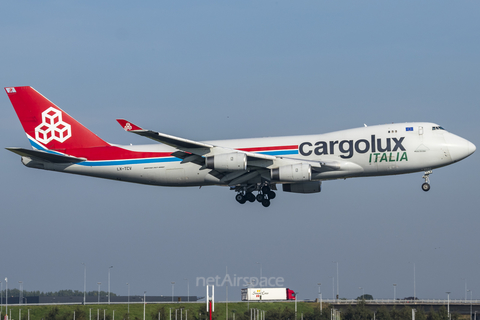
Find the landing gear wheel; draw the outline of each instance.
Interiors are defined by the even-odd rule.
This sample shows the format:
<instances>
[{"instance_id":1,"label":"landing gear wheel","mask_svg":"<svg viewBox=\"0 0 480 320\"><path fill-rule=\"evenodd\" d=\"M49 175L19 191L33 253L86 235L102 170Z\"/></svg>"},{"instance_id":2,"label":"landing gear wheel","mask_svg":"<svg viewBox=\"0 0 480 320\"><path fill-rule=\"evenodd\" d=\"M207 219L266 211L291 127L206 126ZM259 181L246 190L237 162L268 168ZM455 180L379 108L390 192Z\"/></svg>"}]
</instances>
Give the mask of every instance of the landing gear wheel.
<instances>
[{"instance_id":1,"label":"landing gear wheel","mask_svg":"<svg viewBox=\"0 0 480 320\"><path fill-rule=\"evenodd\" d=\"M268 194L270 191L270 187L268 185L264 185L261 189L262 193L264 194Z\"/></svg>"},{"instance_id":2,"label":"landing gear wheel","mask_svg":"<svg viewBox=\"0 0 480 320\"><path fill-rule=\"evenodd\" d=\"M257 193L256 199L258 202L262 202L265 198L263 194L259 193L258 195Z\"/></svg>"},{"instance_id":3,"label":"landing gear wheel","mask_svg":"<svg viewBox=\"0 0 480 320\"><path fill-rule=\"evenodd\" d=\"M422 186L422 190L426 192L430 190L430 184L426 183L423 183Z\"/></svg>"},{"instance_id":4,"label":"landing gear wheel","mask_svg":"<svg viewBox=\"0 0 480 320\"><path fill-rule=\"evenodd\" d=\"M240 203L240 204L244 204L246 201L247 200L246 197L245 197L240 193L238 193L235 197L236 201Z\"/></svg>"},{"instance_id":5,"label":"landing gear wheel","mask_svg":"<svg viewBox=\"0 0 480 320\"><path fill-rule=\"evenodd\" d=\"M425 173L423 177L422 177L425 181L422 185L422 190L426 192L430 190L430 186L429 175L432 174L432 170L428 170L430 171L425 171Z\"/></svg>"},{"instance_id":6,"label":"landing gear wheel","mask_svg":"<svg viewBox=\"0 0 480 320\"><path fill-rule=\"evenodd\" d=\"M250 202L254 202L256 198L255 197L253 194L254 193L249 192L248 191L245 195L246 200Z\"/></svg>"},{"instance_id":7,"label":"landing gear wheel","mask_svg":"<svg viewBox=\"0 0 480 320\"><path fill-rule=\"evenodd\" d=\"M269 207L270 205L270 200L266 199L265 198L262 202L262 205L265 207Z\"/></svg>"},{"instance_id":8,"label":"landing gear wheel","mask_svg":"<svg viewBox=\"0 0 480 320\"><path fill-rule=\"evenodd\" d=\"M271 200L275 199L276 195L277 194L273 191L269 191L268 193L268 197L270 201Z\"/></svg>"}]
</instances>

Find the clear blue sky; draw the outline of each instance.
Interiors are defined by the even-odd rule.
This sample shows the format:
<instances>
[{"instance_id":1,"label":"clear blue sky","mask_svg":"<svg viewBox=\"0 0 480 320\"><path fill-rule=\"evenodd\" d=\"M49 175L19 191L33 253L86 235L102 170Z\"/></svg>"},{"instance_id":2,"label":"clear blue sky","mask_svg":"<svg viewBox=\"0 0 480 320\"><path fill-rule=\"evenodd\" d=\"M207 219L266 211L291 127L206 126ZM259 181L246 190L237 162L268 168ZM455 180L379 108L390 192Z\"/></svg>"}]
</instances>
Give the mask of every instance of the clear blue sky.
<instances>
[{"instance_id":1,"label":"clear blue sky","mask_svg":"<svg viewBox=\"0 0 480 320\"><path fill-rule=\"evenodd\" d=\"M433 121L479 146L480 28L479 3L475 1L319 1L2 1L0 13L0 31L2 35L0 77L1 86L31 85L108 142L123 144L152 142L124 132L114 119L127 118L141 126L195 140L205 140L320 133L372 124L413 121ZM186 294L188 278L192 295L204 296L205 288L196 285L196 277L224 276L226 266L231 276L251 277L260 275L260 263L264 277L284 277L284 285L300 292L300 298L316 299L320 281L324 297L332 297L332 277L336 277L336 260L339 264L340 297L354 298L362 294L360 287L376 298L393 298L393 283L397 283L397 297L413 296L413 263L416 267L416 295L421 298L446 298L445 291L451 291L451 299L465 298L465 280L475 299L480 297L480 258L478 251L479 206L478 183L480 179L478 152L460 163L434 171L431 177L432 189L427 194L421 190L422 174L325 182L321 194L295 195L280 192L268 210L257 204L239 205L226 187L168 188L137 185L30 169L20 164L19 157L4 150L1 155L0 278L8 277L10 289L23 280L25 290L53 291L63 289L83 290L83 261L87 266L87 290L96 290L98 281L106 291L108 266L114 266L111 272L111 291L126 296L129 281L132 294L171 295L171 281L176 281L175 294ZM6 94L0 94L0 146L30 146ZM240 287L229 288L229 300L240 300ZM216 289L218 299L225 299L225 287Z\"/></svg>"}]
</instances>

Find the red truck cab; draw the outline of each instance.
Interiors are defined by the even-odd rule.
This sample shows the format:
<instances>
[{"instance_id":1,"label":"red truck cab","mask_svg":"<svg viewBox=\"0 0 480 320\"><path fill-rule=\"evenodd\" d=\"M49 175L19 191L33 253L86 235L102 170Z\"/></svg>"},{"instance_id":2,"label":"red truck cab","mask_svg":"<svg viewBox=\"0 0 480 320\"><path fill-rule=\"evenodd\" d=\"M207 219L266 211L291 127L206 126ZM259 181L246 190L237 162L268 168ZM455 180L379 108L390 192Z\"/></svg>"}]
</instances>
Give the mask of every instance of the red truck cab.
<instances>
[{"instance_id":1,"label":"red truck cab","mask_svg":"<svg viewBox=\"0 0 480 320\"><path fill-rule=\"evenodd\" d=\"M287 293L286 291L287 295L287 300L294 300L296 299L295 294L296 293L292 290L288 288L286 289Z\"/></svg>"}]
</instances>

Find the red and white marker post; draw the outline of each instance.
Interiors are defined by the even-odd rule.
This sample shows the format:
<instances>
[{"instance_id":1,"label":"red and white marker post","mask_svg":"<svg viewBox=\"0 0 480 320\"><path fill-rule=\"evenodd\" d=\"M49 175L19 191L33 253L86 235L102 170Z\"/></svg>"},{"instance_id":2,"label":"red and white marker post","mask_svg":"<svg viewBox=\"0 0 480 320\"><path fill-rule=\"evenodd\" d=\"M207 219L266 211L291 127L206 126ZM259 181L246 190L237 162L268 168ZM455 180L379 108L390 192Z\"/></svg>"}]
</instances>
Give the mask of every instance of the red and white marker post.
<instances>
[{"instance_id":1,"label":"red and white marker post","mask_svg":"<svg viewBox=\"0 0 480 320\"><path fill-rule=\"evenodd\" d=\"M209 319L212 320L212 312L214 312L214 286L212 285L207 285L206 288L206 301L207 305L206 307L209 314ZM209 295L209 287L211 287L211 295Z\"/></svg>"}]
</instances>

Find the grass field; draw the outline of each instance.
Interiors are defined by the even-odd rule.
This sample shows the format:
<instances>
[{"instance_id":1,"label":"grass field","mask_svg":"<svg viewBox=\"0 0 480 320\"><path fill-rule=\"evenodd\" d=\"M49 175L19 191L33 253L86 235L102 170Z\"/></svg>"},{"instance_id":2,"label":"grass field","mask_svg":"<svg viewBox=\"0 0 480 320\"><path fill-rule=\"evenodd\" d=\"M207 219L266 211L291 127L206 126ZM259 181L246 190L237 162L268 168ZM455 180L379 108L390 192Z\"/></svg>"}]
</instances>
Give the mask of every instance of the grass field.
<instances>
[{"instance_id":1,"label":"grass field","mask_svg":"<svg viewBox=\"0 0 480 320\"><path fill-rule=\"evenodd\" d=\"M56 305L8 305L9 320L118 320L144 320L144 305L137 303L128 305L120 304ZM145 305L145 320L187 320L208 319L205 303L183 303L149 303ZM295 319L295 302L267 302L246 303L234 302L228 302L228 319L243 320L250 320L249 308L265 311L265 319L275 319L279 320ZM318 303L301 301L297 303L297 319L312 320L331 320L331 307L325 304L321 314ZM412 310L408 305L388 311L384 306L376 310L377 320L412 320ZM341 318L347 320L370 320L374 318L373 313L361 303L353 307L349 307L341 313ZM438 312L417 310L416 320L448 320L447 308L441 308ZM216 303L213 318L217 320L226 319L226 303ZM469 320L469 315L451 314L451 320ZM2 307L1 317L5 315L5 306ZM258 320L262 317L251 318Z\"/></svg>"},{"instance_id":2,"label":"grass field","mask_svg":"<svg viewBox=\"0 0 480 320\"><path fill-rule=\"evenodd\" d=\"M130 320L143 320L144 304L128 304L112 304L108 305L98 304L76 305L8 305L9 320L28 320L28 315L30 320L97 320L97 314L99 320ZM205 303L154 303L145 305L145 320L170 319L170 311L171 313L171 319L208 319L206 309ZM253 302L249 303L229 302L228 307L229 319L233 319L235 314L235 319L238 320L245 318L245 312L250 319L248 308L263 310L267 312L276 310L280 312L284 312L285 308L294 315L295 303L291 302ZM319 309L319 304L310 302L297 302L297 308L298 320L302 314L313 313L315 309ZM215 319L226 319L226 303L215 303L215 311L213 314ZM2 307L2 318L5 314L5 306ZM329 314L330 310L324 310ZM130 313L127 312L129 307Z\"/></svg>"}]
</instances>

